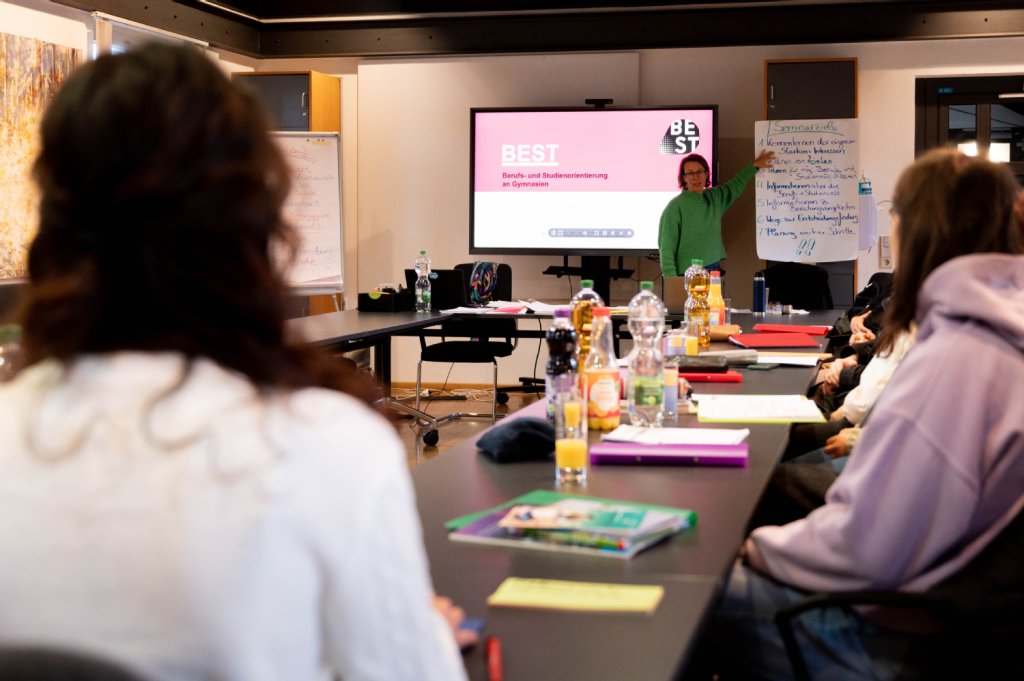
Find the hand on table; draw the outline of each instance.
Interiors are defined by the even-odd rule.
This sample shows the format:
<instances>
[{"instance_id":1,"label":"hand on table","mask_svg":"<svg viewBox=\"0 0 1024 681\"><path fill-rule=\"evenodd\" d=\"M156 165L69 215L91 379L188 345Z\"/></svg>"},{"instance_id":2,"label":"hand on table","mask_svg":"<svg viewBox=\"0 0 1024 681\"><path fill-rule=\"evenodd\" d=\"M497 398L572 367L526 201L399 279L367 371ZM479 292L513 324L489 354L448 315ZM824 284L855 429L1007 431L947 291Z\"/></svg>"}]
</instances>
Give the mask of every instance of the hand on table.
<instances>
[{"instance_id":1,"label":"hand on table","mask_svg":"<svg viewBox=\"0 0 1024 681\"><path fill-rule=\"evenodd\" d=\"M465 613L463 609L455 605L450 598L434 595L434 607L444 618L451 628L454 637L460 649L475 645L479 640L479 634L475 631L459 627L465 617Z\"/></svg>"},{"instance_id":2,"label":"hand on table","mask_svg":"<svg viewBox=\"0 0 1024 681\"><path fill-rule=\"evenodd\" d=\"M849 448L849 439L854 428L846 428L828 439L824 448L824 453L833 458L837 458L846 456L850 453Z\"/></svg>"}]
</instances>

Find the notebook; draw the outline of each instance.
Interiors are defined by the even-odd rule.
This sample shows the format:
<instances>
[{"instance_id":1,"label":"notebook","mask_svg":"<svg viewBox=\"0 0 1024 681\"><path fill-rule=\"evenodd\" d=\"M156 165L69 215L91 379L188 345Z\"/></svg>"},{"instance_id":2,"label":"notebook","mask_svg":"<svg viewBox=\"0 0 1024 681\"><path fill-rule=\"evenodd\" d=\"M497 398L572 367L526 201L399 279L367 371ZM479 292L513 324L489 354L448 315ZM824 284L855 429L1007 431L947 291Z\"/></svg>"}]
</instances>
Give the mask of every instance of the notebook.
<instances>
[{"instance_id":1,"label":"notebook","mask_svg":"<svg viewBox=\"0 0 1024 681\"><path fill-rule=\"evenodd\" d=\"M801 347L809 347L820 348L820 342L806 333L742 333L730 336L729 341L739 346L747 348Z\"/></svg>"},{"instance_id":2,"label":"notebook","mask_svg":"<svg viewBox=\"0 0 1024 681\"><path fill-rule=\"evenodd\" d=\"M446 310L469 305L468 285L465 280L465 275L463 271L458 269L432 269L430 273L431 289L431 308L439 310ZM415 270L406 268L405 275L407 289L414 290L417 277Z\"/></svg>"},{"instance_id":3,"label":"notebook","mask_svg":"<svg viewBox=\"0 0 1024 681\"><path fill-rule=\"evenodd\" d=\"M664 294L663 301L669 314L685 314L685 304L688 294L685 284L685 278L682 276L667 276L663 278L664 288Z\"/></svg>"}]
</instances>

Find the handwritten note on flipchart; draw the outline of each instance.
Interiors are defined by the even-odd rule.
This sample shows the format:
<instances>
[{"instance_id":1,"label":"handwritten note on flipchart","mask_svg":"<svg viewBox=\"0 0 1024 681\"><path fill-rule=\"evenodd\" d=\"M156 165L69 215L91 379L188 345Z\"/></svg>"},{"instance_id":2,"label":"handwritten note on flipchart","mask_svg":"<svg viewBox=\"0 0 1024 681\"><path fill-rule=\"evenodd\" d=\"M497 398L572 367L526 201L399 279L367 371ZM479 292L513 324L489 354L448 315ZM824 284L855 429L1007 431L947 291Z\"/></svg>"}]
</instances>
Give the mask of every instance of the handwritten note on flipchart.
<instances>
[{"instance_id":1,"label":"handwritten note on flipchart","mask_svg":"<svg viewBox=\"0 0 1024 681\"><path fill-rule=\"evenodd\" d=\"M300 239L299 251L287 275L287 282L295 288L308 289L343 290L343 237L341 203L340 142L338 133L275 133L274 137L279 144L292 170L292 188L284 207L285 219L297 229Z\"/></svg>"},{"instance_id":2,"label":"handwritten note on flipchart","mask_svg":"<svg viewBox=\"0 0 1024 681\"><path fill-rule=\"evenodd\" d=\"M857 119L823 119L819 120L776 120L755 122L755 150L770 149L777 153L772 168L759 171L755 179L756 205L756 241L758 258L789 262L826 262L850 260L857 258L859 227L857 182L859 125Z\"/></svg>"}]
</instances>

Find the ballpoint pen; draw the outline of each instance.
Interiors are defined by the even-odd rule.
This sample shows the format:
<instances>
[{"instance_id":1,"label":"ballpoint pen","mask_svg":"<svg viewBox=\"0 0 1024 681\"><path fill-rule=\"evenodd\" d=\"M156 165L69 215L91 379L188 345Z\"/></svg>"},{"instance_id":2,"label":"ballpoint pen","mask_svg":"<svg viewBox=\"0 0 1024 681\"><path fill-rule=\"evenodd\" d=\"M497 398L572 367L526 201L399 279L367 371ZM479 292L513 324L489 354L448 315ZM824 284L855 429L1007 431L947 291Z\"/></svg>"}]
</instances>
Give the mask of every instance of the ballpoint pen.
<instances>
[{"instance_id":1,"label":"ballpoint pen","mask_svg":"<svg viewBox=\"0 0 1024 681\"><path fill-rule=\"evenodd\" d=\"M503 677L503 668L502 651L500 639L496 636L488 636L485 642L485 655L487 666L487 677L488 681L502 681Z\"/></svg>"}]
</instances>

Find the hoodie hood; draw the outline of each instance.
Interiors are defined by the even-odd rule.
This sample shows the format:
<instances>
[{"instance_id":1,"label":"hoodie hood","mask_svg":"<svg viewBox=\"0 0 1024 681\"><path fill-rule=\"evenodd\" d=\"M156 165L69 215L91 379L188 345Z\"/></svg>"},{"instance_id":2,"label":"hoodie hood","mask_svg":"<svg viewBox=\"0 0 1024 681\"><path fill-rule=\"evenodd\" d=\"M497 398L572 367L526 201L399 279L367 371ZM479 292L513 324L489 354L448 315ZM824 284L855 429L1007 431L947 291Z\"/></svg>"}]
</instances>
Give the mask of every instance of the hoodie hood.
<instances>
[{"instance_id":1,"label":"hoodie hood","mask_svg":"<svg viewBox=\"0 0 1024 681\"><path fill-rule=\"evenodd\" d=\"M989 328L1007 343L1024 353L1024 256L1000 254L973 254L952 259L935 270L925 281L918 301L917 320L919 325L918 340L922 341L933 333L938 333L972 320Z\"/></svg>"}]
</instances>

